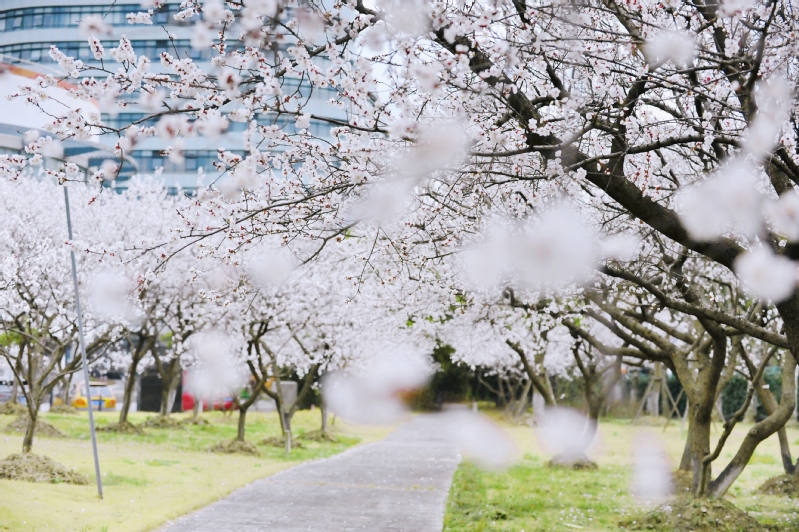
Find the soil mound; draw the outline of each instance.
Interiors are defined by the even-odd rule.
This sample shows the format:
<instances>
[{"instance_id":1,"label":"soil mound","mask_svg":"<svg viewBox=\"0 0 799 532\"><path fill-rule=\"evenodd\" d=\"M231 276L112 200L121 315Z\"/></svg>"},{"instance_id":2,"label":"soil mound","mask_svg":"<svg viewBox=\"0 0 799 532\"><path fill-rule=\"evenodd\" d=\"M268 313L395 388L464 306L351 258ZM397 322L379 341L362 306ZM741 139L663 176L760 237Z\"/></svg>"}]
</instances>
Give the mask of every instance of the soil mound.
<instances>
[{"instance_id":1,"label":"soil mound","mask_svg":"<svg viewBox=\"0 0 799 532\"><path fill-rule=\"evenodd\" d=\"M70 405L61 404L60 405L56 405L51 408L48 413L54 414L58 414L77 415L79 411Z\"/></svg>"},{"instance_id":2,"label":"soil mound","mask_svg":"<svg viewBox=\"0 0 799 532\"><path fill-rule=\"evenodd\" d=\"M200 417L196 419L192 418L188 418L181 421L180 423L184 425L207 426L212 424L208 419Z\"/></svg>"},{"instance_id":3,"label":"soil mound","mask_svg":"<svg viewBox=\"0 0 799 532\"><path fill-rule=\"evenodd\" d=\"M262 445L281 448L285 448L285 440L283 436L273 436L264 438L259 444ZM292 449L303 449L306 447L296 438L292 438Z\"/></svg>"},{"instance_id":4,"label":"soil mound","mask_svg":"<svg viewBox=\"0 0 799 532\"><path fill-rule=\"evenodd\" d=\"M296 439L317 442L336 442L339 440L337 438L328 432L319 430L314 430L299 435Z\"/></svg>"},{"instance_id":5,"label":"soil mound","mask_svg":"<svg viewBox=\"0 0 799 532\"><path fill-rule=\"evenodd\" d=\"M598 466L595 462L584 456L575 459L572 457L566 457L558 455L554 457L549 461L547 462L547 466L551 468L563 468L575 470L597 470Z\"/></svg>"},{"instance_id":6,"label":"soil mound","mask_svg":"<svg viewBox=\"0 0 799 532\"><path fill-rule=\"evenodd\" d=\"M39 437L58 438L66 438L66 435L54 426L40 419L37 422L34 435ZM14 421L6 426L4 430L7 432L20 433L24 434L27 430L30 421L29 417L24 415L19 417Z\"/></svg>"},{"instance_id":7,"label":"soil mound","mask_svg":"<svg viewBox=\"0 0 799 532\"><path fill-rule=\"evenodd\" d=\"M769 528L724 499L701 499L679 498L672 502L659 507L653 511L646 514L627 518L619 523L621 528L629 530L647 530L679 532L761 532Z\"/></svg>"},{"instance_id":8,"label":"soil mound","mask_svg":"<svg viewBox=\"0 0 799 532\"><path fill-rule=\"evenodd\" d=\"M27 408L19 403L11 402L7 402L0 404L0 415L18 415L27 414Z\"/></svg>"},{"instance_id":9,"label":"soil mound","mask_svg":"<svg viewBox=\"0 0 799 532\"><path fill-rule=\"evenodd\" d=\"M210 452L224 453L233 454L233 453L250 455L255 456L260 456L260 452L255 445L250 442L245 441L243 442L237 440L233 440L220 443L214 446L209 449Z\"/></svg>"},{"instance_id":10,"label":"soil mound","mask_svg":"<svg viewBox=\"0 0 799 532\"><path fill-rule=\"evenodd\" d=\"M33 482L58 483L69 483L83 485L89 484L89 479L83 475L67 468L47 457L27 453L25 454L12 454L0 463L0 478Z\"/></svg>"},{"instance_id":11,"label":"soil mound","mask_svg":"<svg viewBox=\"0 0 799 532\"><path fill-rule=\"evenodd\" d=\"M97 432L101 432L138 435L144 435L145 431L141 427L126 421L122 423L117 422L97 428Z\"/></svg>"},{"instance_id":12,"label":"soil mound","mask_svg":"<svg viewBox=\"0 0 799 532\"><path fill-rule=\"evenodd\" d=\"M759 493L770 495L785 496L792 498L799 498L799 478L795 475L782 475L768 479L765 483L758 488Z\"/></svg>"},{"instance_id":13,"label":"soil mound","mask_svg":"<svg viewBox=\"0 0 799 532\"><path fill-rule=\"evenodd\" d=\"M145 427L167 429L173 429L182 430L183 426L180 421L170 417L161 416L157 416L146 419L148 420L143 423L144 428Z\"/></svg>"}]
</instances>

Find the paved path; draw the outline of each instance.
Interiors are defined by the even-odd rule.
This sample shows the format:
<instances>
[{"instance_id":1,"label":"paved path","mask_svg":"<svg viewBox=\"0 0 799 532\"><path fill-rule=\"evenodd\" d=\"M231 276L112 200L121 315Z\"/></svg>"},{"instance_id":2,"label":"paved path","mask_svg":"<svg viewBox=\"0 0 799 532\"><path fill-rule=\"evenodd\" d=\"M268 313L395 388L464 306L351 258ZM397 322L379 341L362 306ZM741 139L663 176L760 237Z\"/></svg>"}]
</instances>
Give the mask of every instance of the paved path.
<instances>
[{"instance_id":1,"label":"paved path","mask_svg":"<svg viewBox=\"0 0 799 532\"><path fill-rule=\"evenodd\" d=\"M439 425L435 415L418 416L382 441L358 447L327 459L303 464L243 487L227 497L164 528L162 532L194 532L319 531L342 532L347 531L438 532L442 529L445 506L452 477L459 460L457 452L441 437Z\"/></svg>"}]
</instances>

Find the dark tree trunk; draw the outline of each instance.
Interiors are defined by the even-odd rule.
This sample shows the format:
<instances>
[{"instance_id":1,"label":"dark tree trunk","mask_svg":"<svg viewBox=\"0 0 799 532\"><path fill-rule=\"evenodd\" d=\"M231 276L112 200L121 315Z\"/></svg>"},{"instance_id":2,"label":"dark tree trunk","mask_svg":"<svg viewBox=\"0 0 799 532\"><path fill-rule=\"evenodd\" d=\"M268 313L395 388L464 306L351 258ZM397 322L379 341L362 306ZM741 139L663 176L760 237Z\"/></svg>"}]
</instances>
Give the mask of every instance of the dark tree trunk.
<instances>
[{"instance_id":1,"label":"dark tree trunk","mask_svg":"<svg viewBox=\"0 0 799 532\"><path fill-rule=\"evenodd\" d=\"M696 494L699 487L702 470L703 459L710 453L710 435L712 418L712 394L710 397L711 404L698 407L692 402L689 407L688 449L689 465L689 469L692 473L692 492Z\"/></svg>"},{"instance_id":2,"label":"dark tree trunk","mask_svg":"<svg viewBox=\"0 0 799 532\"><path fill-rule=\"evenodd\" d=\"M284 417L284 429L285 445L285 449L286 453L290 453L292 448L292 439L291 420L291 416L287 413L282 413L280 417Z\"/></svg>"},{"instance_id":3,"label":"dark tree trunk","mask_svg":"<svg viewBox=\"0 0 799 532\"><path fill-rule=\"evenodd\" d=\"M243 407L240 407L239 410L238 426L237 433L237 441L241 442L245 442L245 435L247 408Z\"/></svg>"},{"instance_id":4,"label":"dark tree trunk","mask_svg":"<svg viewBox=\"0 0 799 532\"><path fill-rule=\"evenodd\" d=\"M34 435L38 418L38 408L31 408L29 405L29 417L30 415L29 423L27 428L23 439L22 450L23 453L28 453L31 451L34 439Z\"/></svg>"},{"instance_id":5,"label":"dark tree trunk","mask_svg":"<svg viewBox=\"0 0 799 532\"><path fill-rule=\"evenodd\" d=\"M202 398L195 396L194 399L194 403L192 416L192 420L196 422L199 420L200 414L202 407Z\"/></svg>"},{"instance_id":6,"label":"dark tree trunk","mask_svg":"<svg viewBox=\"0 0 799 532\"><path fill-rule=\"evenodd\" d=\"M795 373L797 364L793 356L786 353L783 360L782 371L782 393L781 402L773 414L757 424L751 429L747 433L735 456L717 478L709 483L708 495L712 497L722 497L747 465L759 443L779 430L790 418L793 412L796 399L796 382Z\"/></svg>"},{"instance_id":7,"label":"dark tree trunk","mask_svg":"<svg viewBox=\"0 0 799 532\"><path fill-rule=\"evenodd\" d=\"M128 369L128 378L126 382L123 396L123 400L119 416L119 424L127 423L134 389L136 380L136 371L139 361L135 357Z\"/></svg>"},{"instance_id":8,"label":"dark tree trunk","mask_svg":"<svg viewBox=\"0 0 799 532\"><path fill-rule=\"evenodd\" d=\"M177 387L180 381L180 376L181 368L178 360L174 359L164 366L165 371L162 374L162 393L161 410L160 415L167 417L171 414L176 396Z\"/></svg>"},{"instance_id":9,"label":"dark tree trunk","mask_svg":"<svg viewBox=\"0 0 799 532\"><path fill-rule=\"evenodd\" d=\"M64 405L69 406L70 404L70 389L72 384L73 374L71 373L66 377L64 379L64 388L62 396L62 401Z\"/></svg>"},{"instance_id":10,"label":"dark tree trunk","mask_svg":"<svg viewBox=\"0 0 799 532\"><path fill-rule=\"evenodd\" d=\"M321 419L321 433L327 433L328 411L326 403L323 396L320 403Z\"/></svg>"}]
</instances>

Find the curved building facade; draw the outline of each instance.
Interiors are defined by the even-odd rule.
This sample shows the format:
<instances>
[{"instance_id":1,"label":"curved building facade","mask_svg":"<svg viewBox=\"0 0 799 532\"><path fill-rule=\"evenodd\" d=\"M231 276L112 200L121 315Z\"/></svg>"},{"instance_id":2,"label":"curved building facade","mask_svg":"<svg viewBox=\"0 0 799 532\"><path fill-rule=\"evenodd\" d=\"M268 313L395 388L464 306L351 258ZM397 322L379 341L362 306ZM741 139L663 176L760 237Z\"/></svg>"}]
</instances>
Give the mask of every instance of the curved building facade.
<instances>
[{"instance_id":1,"label":"curved building facade","mask_svg":"<svg viewBox=\"0 0 799 532\"><path fill-rule=\"evenodd\" d=\"M117 46L122 34L129 39L136 53L151 58L151 70L155 72L162 67L158 59L161 52L190 57L206 71L213 72L210 49L194 50L190 44L196 18L181 22L173 19L179 8L180 0L169 0L152 15L153 25L129 24L125 15L143 10L140 3L129 0L73 0L68 3L56 0L3 0L0 4L0 63L15 65L42 73L63 74L48 53L53 44L66 54L81 60L87 65L97 64L86 40L78 32L79 22L89 15L99 15L114 28L113 34L102 40L106 51ZM160 177L168 188L190 190L197 187L200 169L206 176L206 184L220 173L213 166L219 147L244 154L241 135L247 124L231 121L228 131L219 138L197 136L184 139L183 162L171 162L163 152L168 143L158 138L147 138L137 145L131 154L140 173L161 172ZM137 108L134 97L123 111L101 109L103 123L115 129L146 117L145 111ZM295 86L283 88L307 92L311 96L310 109L315 113L333 110L326 102L337 95L333 89L310 88L294 79L285 82ZM293 130L294 122L284 117L258 115L258 121ZM310 128L313 135L329 137L330 126L314 122ZM97 141L111 148L117 141L116 135L102 135ZM125 186L122 181L113 186ZM232 38L227 44L236 45ZM168 39L167 32L175 39Z\"/></svg>"}]
</instances>

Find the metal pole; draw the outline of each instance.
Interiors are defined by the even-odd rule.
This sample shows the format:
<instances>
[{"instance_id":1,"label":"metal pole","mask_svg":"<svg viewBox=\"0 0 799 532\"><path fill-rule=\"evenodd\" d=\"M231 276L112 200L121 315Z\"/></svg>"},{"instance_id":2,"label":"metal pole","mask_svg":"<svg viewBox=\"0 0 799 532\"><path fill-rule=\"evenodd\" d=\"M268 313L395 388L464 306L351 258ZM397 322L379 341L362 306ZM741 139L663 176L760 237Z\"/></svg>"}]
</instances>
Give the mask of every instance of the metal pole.
<instances>
[{"instance_id":1,"label":"metal pole","mask_svg":"<svg viewBox=\"0 0 799 532\"><path fill-rule=\"evenodd\" d=\"M78 323L79 341L81 352L87 402L87 406L94 460L95 473L98 492L100 499L103 499L103 494L95 427L93 416L90 381L85 343L81 306L79 296L76 263L74 251L70 250L73 280L76 302L76 307ZM64 192L69 240L73 241L73 236L70 211L70 206L68 194L68 188L64 184Z\"/></svg>"}]
</instances>

